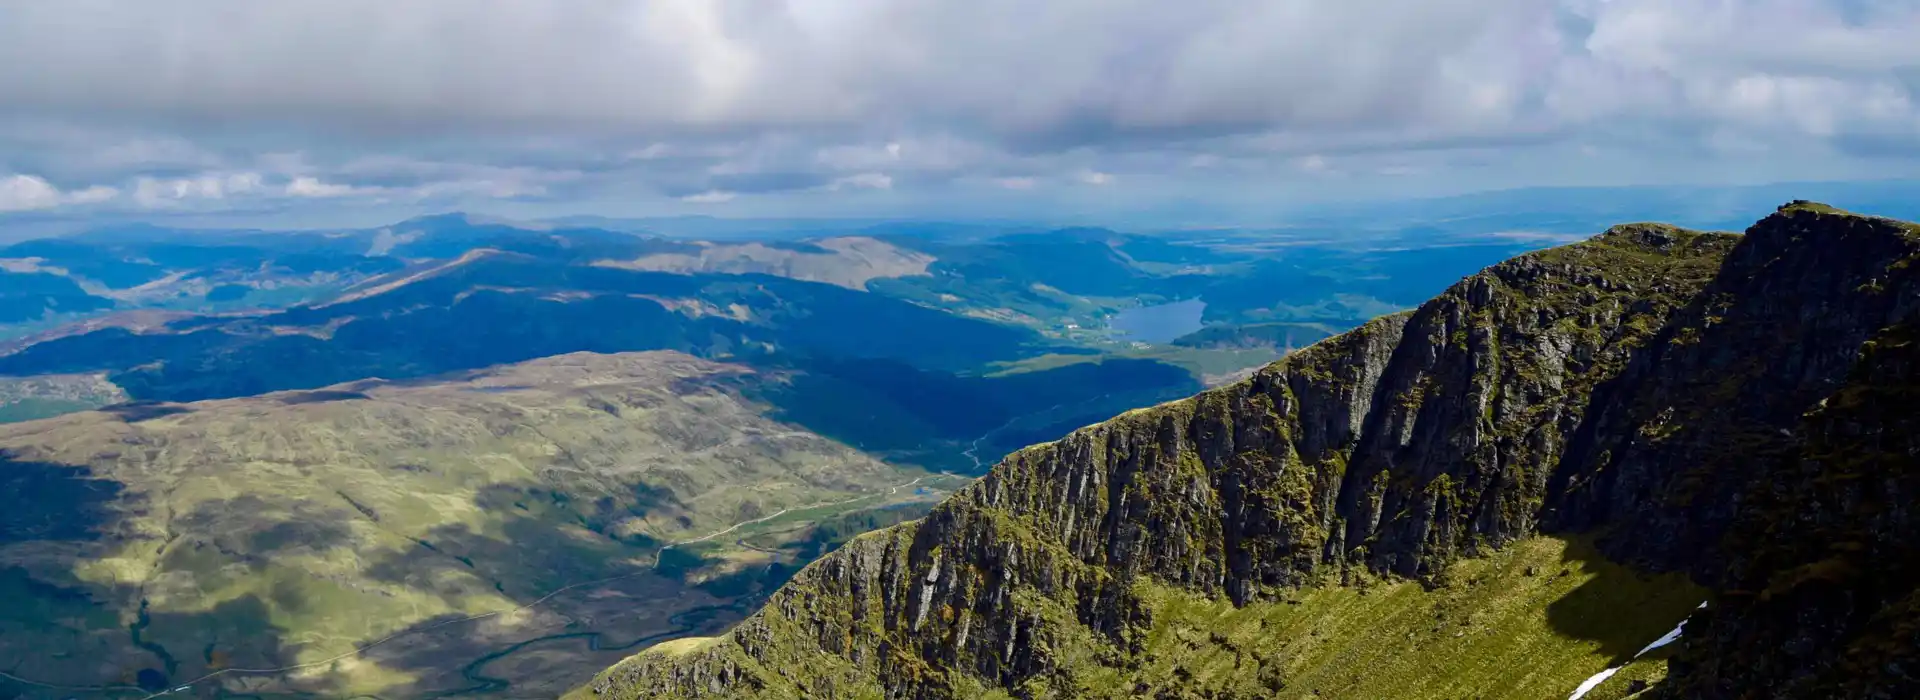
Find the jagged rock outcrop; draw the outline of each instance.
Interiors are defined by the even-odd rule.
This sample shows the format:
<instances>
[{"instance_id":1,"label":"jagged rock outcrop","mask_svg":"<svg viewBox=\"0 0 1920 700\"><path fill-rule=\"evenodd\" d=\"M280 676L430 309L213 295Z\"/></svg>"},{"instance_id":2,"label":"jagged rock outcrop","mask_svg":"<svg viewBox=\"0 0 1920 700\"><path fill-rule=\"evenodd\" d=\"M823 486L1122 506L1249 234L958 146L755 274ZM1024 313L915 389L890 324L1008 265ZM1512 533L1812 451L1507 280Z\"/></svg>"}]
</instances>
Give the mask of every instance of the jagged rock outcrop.
<instances>
[{"instance_id":1,"label":"jagged rock outcrop","mask_svg":"<svg viewBox=\"0 0 1920 700\"><path fill-rule=\"evenodd\" d=\"M1914 255L1916 232L1911 224L1853 215L1799 202L1751 227L1713 282L1663 329L1653 347L1596 397L1597 414L1577 431L1568 457L1563 460L1548 519L1561 529L1583 529L1613 525L1605 546L1614 556L1656 569L1687 569L1707 583L1718 583L1729 553L1718 545L1763 461L1794 448L1799 439L1790 432L1808 409L1840 387L1866 343L1884 328L1920 311L1919 271L1905 263Z\"/></svg>"},{"instance_id":2,"label":"jagged rock outcrop","mask_svg":"<svg viewBox=\"0 0 1920 700\"><path fill-rule=\"evenodd\" d=\"M972 697L991 690L1021 697L1073 697L1094 668L1123 674L1147 648L1140 584L1167 585L1249 606L1294 589L1377 575L1440 578L1452 562L1549 530L1604 532L1603 551L1652 571L1683 570L1723 590L1724 606L1702 616L1666 690L1687 697L1788 697L1781 688L1848 688L1863 695L1911 689L1916 609L1912 544L1914 371L1905 337L1880 329L1912 317L1920 297L1909 263L1920 249L1914 227L1794 202L1738 237L1648 224L1620 226L1587 242L1522 256L1468 278L1413 312L1387 317L1299 352L1234 385L1122 416L1015 454L921 521L869 534L804 570L757 614L721 639L635 657L596 678L581 694L614 697L733 695L919 698ZM1751 680L1714 659L1779 658ZM1872 678L1842 687L1835 673L1876 663ZM1901 563L1883 571L1865 565L1885 555Z\"/></svg>"},{"instance_id":3,"label":"jagged rock outcrop","mask_svg":"<svg viewBox=\"0 0 1920 700\"><path fill-rule=\"evenodd\" d=\"M1774 459L1757 459L1722 547L1730 564L1718 573L1723 585L1717 606L1690 623L1685 653L1675 662L1676 679L1664 689L1670 698L1872 698L1879 700L1920 697L1920 363L1920 321L1910 316L1867 341L1843 386L1819 400L1792 431L1789 451Z\"/></svg>"}]
</instances>

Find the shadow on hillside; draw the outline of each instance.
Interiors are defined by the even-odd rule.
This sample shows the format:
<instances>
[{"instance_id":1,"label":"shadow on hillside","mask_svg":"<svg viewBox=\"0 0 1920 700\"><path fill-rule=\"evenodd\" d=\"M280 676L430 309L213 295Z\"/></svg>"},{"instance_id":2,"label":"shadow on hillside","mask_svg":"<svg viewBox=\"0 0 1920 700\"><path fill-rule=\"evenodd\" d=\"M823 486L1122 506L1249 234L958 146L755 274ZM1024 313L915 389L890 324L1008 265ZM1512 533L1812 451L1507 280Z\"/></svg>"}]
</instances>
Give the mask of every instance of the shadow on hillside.
<instances>
[{"instance_id":1,"label":"shadow on hillside","mask_svg":"<svg viewBox=\"0 0 1920 700\"><path fill-rule=\"evenodd\" d=\"M382 692L384 698L436 698L486 696L510 690L516 697L557 697L589 681L594 674L649 646L683 636L713 636L735 625L752 611L744 602L677 603L674 582L656 578L617 582L599 591L617 590L625 609L608 609L606 602L561 601L549 624L535 629L503 630L485 621L469 621L449 614L412 625L391 643L366 651L361 658L413 678L409 684ZM641 600L658 601L651 607L635 604Z\"/></svg>"},{"instance_id":2,"label":"shadow on hillside","mask_svg":"<svg viewBox=\"0 0 1920 700\"><path fill-rule=\"evenodd\" d=\"M213 697L216 684L242 682L242 675L194 682L221 668L269 669L292 664L295 654L279 627L273 626L266 602L252 595L224 601L205 611L165 611L152 609L133 585L100 586L73 581L53 582L38 579L19 568L0 568L0 592L6 595L11 614L0 618L0 658L7 658L13 671L34 681L76 688L57 691L0 681L0 697L30 699L73 698L80 687L79 697L134 697L192 683L201 697Z\"/></svg>"},{"instance_id":3,"label":"shadow on hillside","mask_svg":"<svg viewBox=\"0 0 1920 700\"><path fill-rule=\"evenodd\" d=\"M101 407L99 410L113 415L127 423L136 423L179 414L190 413L194 410L183 405L154 401L133 401Z\"/></svg>"},{"instance_id":4,"label":"shadow on hillside","mask_svg":"<svg viewBox=\"0 0 1920 700\"><path fill-rule=\"evenodd\" d=\"M1601 646L1599 651L1610 659L1610 666L1623 663L1688 617L1706 596L1705 592L1687 580L1683 574L1651 575L1607 559L1594 546L1590 537L1569 538L1562 565L1578 564L1597 575L1573 591L1550 604L1547 609L1548 622L1558 633L1574 638L1598 642ZM1557 575L1561 572L1540 572L1540 575Z\"/></svg>"},{"instance_id":5,"label":"shadow on hillside","mask_svg":"<svg viewBox=\"0 0 1920 700\"><path fill-rule=\"evenodd\" d=\"M358 516L346 508L305 500L272 502L252 494L243 494L232 498L201 501L191 512L177 517L171 527L183 539L174 544L162 566L166 570L193 570L197 559L214 556L241 561L258 572L269 564L274 556L305 550L320 552L352 543L352 531L347 523Z\"/></svg>"},{"instance_id":6,"label":"shadow on hillside","mask_svg":"<svg viewBox=\"0 0 1920 700\"><path fill-rule=\"evenodd\" d=\"M19 459L11 452L0 450L0 544L19 542L97 540L119 519L114 507L126 487L119 482L95 477L90 468Z\"/></svg>"},{"instance_id":7,"label":"shadow on hillside","mask_svg":"<svg viewBox=\"0 0 1920 700\"><path fill-rule=\"evenodd\" d=\"M497 533L481 532L466 523L442 523L416 539L416 547L377 558L364 571L369 578L436 595L455 607L472 595L503 595L522 602L532 601L562 586L636 572L631 560L650 559L657 542L641 534L615 535L608 525L628 515L641 515L662 503L677 502L671 489L635 485L630 494L601 496L588 502L550 485L524 486L497 484L483 488L472 501L497 528Z\"/></svg>"},{"instance_id":8,"label":"shadow on hillside","mask_svg":"<svg viewBox=\"0 0 1920 700\"><path fill-rule=\"evenodd\" d=\"M279 398L282 405L294 405L370 399L369 395L355 391L328 390L315 390L287 394Z\"/></svg>"},{"instance_id":9,"label":"shadow on hillside","mask_svg":"<svg viewBox=\"0 0 1920 700\"><path fill-rule=\"evenodd\" d=\"M557 485L519 486L507 484L493 484L479 489L473 503L485 512L505 515L512 518L526 518L545 514L562 522L575 523L598 535L630 547L651 548L659 544L655 539L641 533L619 533L612 530L615 524L624 518L644 518L658 509L670 507L681 510L690 508L670 486L635 482L618 491L606 492L596 485L596 495L588 501Z\"/></svg>"},{"instance_id":10,"label":"shadow on hillside","mask_svg":"<svg viewBox=\"0 0 1920 700\"><path fill-rule=\"evenodd\" d=\"M273 625L268 604L257 596L251 595L219 603L205 612L147 612L139 619L145 626L139 629L134 641L159 663L142 673L147 678L138 684L153 691L197 679L222 668L271 669L294 664L298 652L282 636L283 630ZM195 686L204 690L208 683L231 683L244 681L245 675L231 675Z\"/></svg>"},{"instance_id":11,"label":"shadow on hillside","mask_svg":"<svg viewBox=\"0 0 1920 700\"><path fill-rule=\"evenodd\" d=\"M1071 430L1131 408L1196 393L1204 387L1187 369L1155 360L1110 359L997 376L973 376L917 368L906 363L875 359L852 360L817 358L805 362L762 366L765 371L792 373L789 381L768 383L748 391L750 397L771 404L773 419L788 422L881 458L916 452L925 467L972 473L1014 448L1058 438ZM975 446L979 465L963 453Z\"/></svg>"},{"instance_id":12,"label":"shadow on hillside","mask_svg":"<svg viewBox=\"0 0 1920 700\"><path fill-rule=\"evenodd\" d=\"M689 634L713 634L746 616L758 599L716 586L691 586L670 571L656 572L651 564L660 543L639 534L617 538L603 529L606 523L676 500L672 490L638 485L628 494L585 501L542 487L495 485L482 490L474 500L498 526L485 533L456 522L438 526L417 540L419 547L376 560L367 570L369 577L440 597L449 605L471 608L474 597L493 597L533 607L500 618L447 614L413 623L393 642L367 652L363 658L414 679L406 687L382 694L393 697L440 697L498 692L510 686L519 694L558 696L643 645ZM564 595L551 594L579 584L591 584Z\"/></svg>"}]
</instances>

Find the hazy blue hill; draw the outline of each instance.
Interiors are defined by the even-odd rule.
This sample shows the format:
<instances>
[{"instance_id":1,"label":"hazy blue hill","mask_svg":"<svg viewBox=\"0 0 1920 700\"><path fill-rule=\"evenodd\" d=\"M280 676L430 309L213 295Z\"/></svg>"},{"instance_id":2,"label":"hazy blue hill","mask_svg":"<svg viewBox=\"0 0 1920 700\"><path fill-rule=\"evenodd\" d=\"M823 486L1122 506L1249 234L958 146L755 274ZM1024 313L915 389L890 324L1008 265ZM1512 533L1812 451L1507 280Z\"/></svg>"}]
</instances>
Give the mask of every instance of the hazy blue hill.
<instances>
[{"instance_id":1,"label":"hazy blue hill","mask_svg":"<svg viewBox=\"0 0 1920 700\"><path fill-rule=\"evenodd\" d=\"M125 284L151 283L115 301L15 302L14 319L41 319L41 327L9 329L21 336L113 308L228 314L131 322L140 333L114 329L115 319L0 358L0 372L16 375L105 372L136 398L190 400L317 386L371 376L411 377L572 352L665 349L766 363L852 359L897 361L924 372L979 375L987 365L1035 359L1025 370L1126 356L1150 363L1154 390L1124 390L1103 405L1117 411L1160 398L1168 388L1220 381L1267 359L1256 340L1156 349L1119 344L1112 325L1130 309L1175 300L1204 300L1206 322L1216 324L1304 323L1337 331L1411 303L1516 248L1506 244L1404 249L1308 243L1260 232L1201 231L1143 235L1092 227L1040 230L1023 225L793 221L672 220L664 223L742 234L761 227L781 232L748 245L765 264L730 267L726 246L653 237L592 219L539 223L505 221L455 212L356 230L271 232L114 225L69 238L20 243L14 249ZM885 244L909 250L922 269L838 287L795 280L864 279L875 262L871 250L795 235L803 227L879 236ZM658 254L720 259L718 266L608 267ZM935 416L924 434L950 437L960 424ZM1006 426L1007 435L1044 436L1056 426ZM908 384L929 393L941 379L922 375ZM815 256L801 270L779 254ZM1124 364L1098 371L1126 373Z\"/></svg>"},{"instance_id":2,"label":"hazy blue hill","mask_svg":"<svg viewBox=\"0 0 1920 700\"><path fill-rule=\"evenodd\" d=\"M1217 323L1285 321L1335 324L1344 328L1398 308L1404 308L1485 267L1542 244L1502 243L1379 250L1357 250L1323 247L1289 248L1275 257L1251 262L1243 271L1233 274L1184 277L1168 285L1184 294L1207 300L1206 321Z\"/></svg>"},{"instance_id":3,"label":"hazy blue hill","mask_svg":"<svg viewBox=\"0 0 1920 700\"><path fill-rule=\"evenodd\" d=\"M1030 354L1031 333L1014 327L960 317L879 295L767 276L681 275L562 265L509 256L489 256L383 292L330 305L297 307L261 317L187 319L170 324L178 332L145 334L109 329L48 341L0 359L0 374L106 371L133 396L144 399L195 400L319 386L364 377L410 377L581 351L680 350L708 356L786 355L893 359L923 367L959 369Z\"/></svg>"},{"instance_id":4,"label":"hazy blue hill","mask_svg":"<svg viewBox=\"0 0 1920 700\"><path fill-rule=\"evenodd\" d=\"M1179 240L1170 235L1152 236L1135 235L1122 237L1116 249L1130 258L1137 261L1184 265L1199 265L1222 264L1239 261L1241 257L1219 251L1201 244Z\"/></svg>"},{"instance_id":5,"label":"hazy blue hill","mask_svg":"<svg viewBox=\"0 0 1920 700\"><path fill-rule=\"evenodd\" d=\"M80 242L60 239L39 239L19 243L0 249L0 258L41 258L44 265L62 268L72 275L93 281L113 289L132 288L163 277L166 270L161 266L147 261L130 259L125 254Z\"/></svg>"},{"instance_id":6,"label":"hazy blue hill","mask_svg":"<svg viewBox=\"0 0 1920 700\"><path fill-rule=\"evenodd\" d=\"M935 271L948 271L970 279L990 279L996 277L1012 282L1042 284L1073 294L1100 296L1120 296L1139 292L1152 278L1132 265L1103 241L1067 234L1019 234L1000 237L985 245L939 251L941 260L933 265Z\"/></svg>"},{"instance_id":7,"label":"hazy blue hill","mask_svg":"<svg viewBox=\"0 0 1920 700\"><path fill-rule=\"evenodd\" d=\"M1333 327L1325 324L1280 322L1242 325L1213 325L1175 339L1170 343L1177 346L1208 349L1231 348L1268 347L1286 350L1301 348L1337 333Z\"/></svg>"},{"instance_id":8,"label":"hazy blue hill","mask_svg":"<svg viewBox=\"0 0 1920 700\"><path fill-rule=\"evenodd\" d=\"M112 300L90 295L71 279L47 273L20 273L0 271L0 324L35 320L53 312L80 312L113 308Z\"/></svg>"},{"instance_id":9,"label":"hazy blue hill","mask_svg":"<svg viewBox=\"0 0 1920 700\"><path fill-rule=\"evenodd\" d=\"M462 213L451 213L417 218L401 222L374 234L391 236L394 243L384 254L407 258L455 258L473 249L490 248L547 258L581 261L632 257L657 252L681 252L698 249L690 244L638 236L630 233L583 226L554 227L489 220Z\"/></svg>"},{"instance_id":10,"label":"hazy blue hill","mask_svg":"<svg viewBox=\"0 0 1920 700\"><path fill-rule=\"evenodd\" d=\"M969 376L919 368L897 360L818 358L794 364L801 377L770 402L783 407L782 417L867 450L912 450L937 441L964 442L985 436L981 461L1028 443L1009 424L1027 417L1033 420L1023 429L1056 435L1123 406L1151 404L1159 399L1184 396L1201 388L1197 379L1185 368L1151 360L1115 359L998 376ZM949 453L942 466L962 470L979 468Z\"/></svg>"}]
</instances>

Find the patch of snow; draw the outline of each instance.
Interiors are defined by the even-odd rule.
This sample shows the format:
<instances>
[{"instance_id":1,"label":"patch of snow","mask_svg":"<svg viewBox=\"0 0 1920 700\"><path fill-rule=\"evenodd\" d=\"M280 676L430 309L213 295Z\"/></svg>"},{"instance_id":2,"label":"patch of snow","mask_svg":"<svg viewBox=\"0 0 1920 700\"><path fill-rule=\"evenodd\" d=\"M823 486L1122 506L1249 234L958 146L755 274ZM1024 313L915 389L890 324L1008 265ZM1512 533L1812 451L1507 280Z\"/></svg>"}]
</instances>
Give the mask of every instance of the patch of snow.
<instances>
[{"instance_id":1,"label":"patch of snow","mask_svg":"<svg viewBox=\"0 0 1920 700\"><path fill-rule=\"evenodd\" d=\"M1567 700L1578 700L1597 687L1624 667L1623 665L1608 668L1590 677L1578 686ZM1629 661L1635 660L1652 651L1677 641L1683 633L1687 620L1683 618L1673 629L1636 653ZM1703 601L1696 609L1705 609L1708 603Z\"/></svg>"},{"instance_id":2,"label":"patch of snow","mask_svg":"<svg viewBox=\"0 0 1920 700\"><path fill-rule=\"evenodd\" d=\"M1615 674L1619 671L1622 667L1612 667L1604 670L1592 676L1579 685L1569 698L1569 700L1578 700Z\"/></svg>"},{"instance_id":3,"label":"patch of snow","mask_svg":"<svg viewBox=\"0 0 1920 700\"><path fill-rule=\"evenodd\" d=\"M1677 641L1680 637L1685 626L1684 620L1673 629L1638 652L1635 656L1636 658L1649 652Z\"/></svg>"}]
</instances>

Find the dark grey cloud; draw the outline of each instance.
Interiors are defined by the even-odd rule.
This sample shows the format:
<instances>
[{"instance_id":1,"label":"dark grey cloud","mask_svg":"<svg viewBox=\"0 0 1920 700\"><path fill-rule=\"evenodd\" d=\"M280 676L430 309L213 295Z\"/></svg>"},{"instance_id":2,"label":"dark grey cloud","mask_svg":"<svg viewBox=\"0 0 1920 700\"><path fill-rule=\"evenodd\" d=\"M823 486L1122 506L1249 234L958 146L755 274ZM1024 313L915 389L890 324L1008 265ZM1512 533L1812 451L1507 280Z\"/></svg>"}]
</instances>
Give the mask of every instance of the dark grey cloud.
<instances>
[{"instance_id":1,"label":"dark grey cloud","mask_svg":"<svg viewBox=\"0 0 1920 700\"><path fill-rule=\"evenodd\" d=\"M1902 0L1390 0L1366 3L1307 0L938 0L864 3L845 0L276 0L68 0L0 3L0 66L0 98L0 210L120 207L168 212L304 203L437 206L465 201L561 202L644 197L710 206L766 197L907 197L909 191L1040 192L1068 188L1126 191L1144 182L1187 182L1180 196L1206 198L1221 186L1266 187L1374 174L1404 182L1471 165L1473 177L1521 176L1530 161L1611 148L1616 163L1672 161L1676 151L1735 161L1771 147L1784 177L1813 157L1840 161L1920 137L1920 5Z\"/></svg>"}]
</instances>

